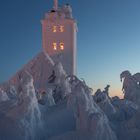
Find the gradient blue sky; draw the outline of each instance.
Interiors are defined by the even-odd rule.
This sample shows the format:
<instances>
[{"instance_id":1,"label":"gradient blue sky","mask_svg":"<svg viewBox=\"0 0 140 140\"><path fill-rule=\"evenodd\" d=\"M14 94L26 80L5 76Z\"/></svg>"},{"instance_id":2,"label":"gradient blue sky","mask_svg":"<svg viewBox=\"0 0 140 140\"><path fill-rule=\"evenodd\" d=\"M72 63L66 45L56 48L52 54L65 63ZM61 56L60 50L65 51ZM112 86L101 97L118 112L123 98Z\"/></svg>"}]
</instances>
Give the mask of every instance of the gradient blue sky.
<instances>
[{"instance_id":1,"label":"gradient blue sky","mask_svg":"<svg viewBox=\"0 0 140 140\"><path fill-rule=\"evenodd\" d=\"M115 95L120 93L121 85L119 75L122 71L128 69L133 73L140 72L140 0L72 0L59 0L59 4L70 3L73 8L73 16L77 19L79 31L78 34L78 45L77 64L78 76L84 78L91 87L95 90L99 87L103 89L107 84L111 84L111 94ZM42 50L41 30L41 26L40 21L43 17L45 12L51 9L53 4L53 0L0 0L0 83L8 79L19 69L31 59L35 55Z\"/></svg>"}]
</instances>

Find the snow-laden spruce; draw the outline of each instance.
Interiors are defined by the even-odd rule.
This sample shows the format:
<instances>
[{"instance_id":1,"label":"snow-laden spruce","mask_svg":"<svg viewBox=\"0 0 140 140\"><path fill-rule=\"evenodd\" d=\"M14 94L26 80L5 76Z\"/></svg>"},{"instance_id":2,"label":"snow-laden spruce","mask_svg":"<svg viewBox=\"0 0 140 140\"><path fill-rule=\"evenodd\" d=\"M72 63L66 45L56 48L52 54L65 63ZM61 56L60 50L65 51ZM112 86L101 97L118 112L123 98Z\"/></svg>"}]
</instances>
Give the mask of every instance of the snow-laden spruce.
<instances>
[{"instance_id":1,"label":"snow-laden spruce","mask_svg":"<svg viewBox=\"0 0 140 140\"><path fill-rule=\"evenodd\" d=\"M69 79L69 82L71 86L71 93L69 93L68 98L68 103L67 101L68 107L69 109L73 111L75 118L76 122L76 126L75 130L71 131L72 132L67 132L51 139L52 140L66 139L69 140L103 140L101 139L108 140L117 140L115 133L112 130L109 125L109 122L106 115L103 112L97 105L94 101L92 95L92 89L88 87L85 83L74 76L68 76L67 79Z\"/></svg>"},{"instance_id":2,"label":"snow-laden spruce","mask_svg":"<svg viewBox=\"0 0 140 140\"><path fill-rule=\"evenodd\" d=\"M14 140L38 140L39 134L38 132L41 131L41 114L38 106L38 102L36 97L35 90L33 84L33 79L31 75L26 71L20 75L20 84L19 82L20 88L20 93L17 95L19 95L17 103L15 100L9 100L9 102L6 102L2 104L0 104L0 113L4 113L1 115L1 119L5 120L7 117L8 121L9 122L5 122L5 126L0 126L0 130L3 129L4 132L2 133L0 132L0 139L9 140L9 139ZM2 111L1 109L3 105L7 106L8 107L4 109L7 111ZM9 128L6 126L11 125ZM10 129L13 127L13 130Z\"/></svg>"},{"instance_id":3,"label":"snow-laden spruce","mask_svg":"<svg viewBox=\"0 0 140 140\"><path fill-rule=\"evenodd\" d=\"M112 104L111 102L111 98L109 96L109 87L111 86L107 85L104 90L105 91L102 91L99 89L96 91L93 97L94 100L97 104L104 112L107 116L109 118L111 118L113 114L114 115L116 113L116 109L115 108Z\"/></svg>"},{"instance_id":4,"label":"snow-laden spruce","mask_svg":"<svg viewBox=\"0 0 140 140\"><path fill-rule=\"evenodd\" d=\"M4 92L0 87L0 102L9 100L9 98L6 92Z\"/></svg>"},{"instance_id":5,"label":"snow-laden spruce","mask_svg":"<svg viewBox=\"0 0 140 140\"><path fill-rule=\"evenodd\" d=\"M94 94L91 88L88 87L84 81L80 80L75 76L68 76L63 68L62 64L59 61L55 62L47 54L41 53L31 61L10 80L6 83L2 84L0 92L0 140L62 140L109 140L125 140L123 139L132 140L140 140L140 120L139 122L140 114L140 73L132 74L128 71L123 71L120 75L120 77L123 82L123 86L122 88L124 96L124 99L120 99L117 97L109 98L109 85L107 85L103 91L99 90Z\"/></svg>"},{"instance_id":6,"label":"snow-laden spruce","mask_svg":"<svg viewBox=\"0 0 140 140\"><path fill-rule=\"evenodd\" d=\"M76 119L76 129L77 131L81 131L81 135L83 135L82 132L86 133L86 132L90 135L90 139L97 140L103 140L101 139L108 140L115 140L117 139L114 132L111 129L109 125L109 122L106 116L103 112L97 105L94 101L92 95L92 89L87 86L84 82L75 77L72 80L72 92L69 97L68 101L68 105L74 110L74 112Z\"/></svg>"},{"instance_id":7,"label":"snow-laden spruce","mask_svg":"<svg viewBox=\"0 0 140 140\"><path fill-rule=\"evenodd\" d=\"M22 108L23 117L22 115L21 123L25 130L25 140L35 140L36 138L37 128L39 130L38 128L41 127L41 114L39 109L37 100L33 83L33 79L31 75L26 70L21 76L21 91L19 97L19 105L21 110Z\"/></svg>"}]
</instances>

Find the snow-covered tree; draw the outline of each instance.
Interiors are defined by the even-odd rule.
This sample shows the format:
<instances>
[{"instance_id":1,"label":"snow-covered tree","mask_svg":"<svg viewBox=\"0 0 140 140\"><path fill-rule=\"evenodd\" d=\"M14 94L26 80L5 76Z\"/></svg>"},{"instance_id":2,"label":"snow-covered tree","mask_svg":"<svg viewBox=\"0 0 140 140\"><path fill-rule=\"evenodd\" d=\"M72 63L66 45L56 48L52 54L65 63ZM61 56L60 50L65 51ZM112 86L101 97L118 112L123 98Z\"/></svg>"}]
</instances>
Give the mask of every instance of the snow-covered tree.
<instances>
[{"instance_id":1,"label":"snow-covered tree","mask_svg":"<svg viewBox=\"0 0 140 140\"><path fill-rule=\"evenodd\" d=\"M23 107L23 111L25 111L23 116L23 120L22 118L21 122L25 128L26 132L25 130L25 135L27 140L29 139L33 139L33 140L35 139L36 129L41 123L41 116L40 111L39 109L37 100L34 87L33 83L33 79L31 75L26 71L22 74L21 79L21 86L22 90L20 94L20 99L21 97L22 103L21 102L20 106Z\"/></svg>"},{"instance_id":2,"label":"snow-covered tree","mask_svg":"<svg viewBox=\"0 0 140 140\"><path fill-rule=\"evenodd\" d=\"M0 87L0 102L9 100L9 98L6 92L4 92Z\"/></svg>"},{"instance_id":3,"label":"snow-covered tree","mask_svg":"<svg viewBox=\"0 0 140 140\"><path fill-rule=\"evenodd\" d=\"M79 80L76 76L74 80L72 80L72 92L69 97L68 100L68 106L73 109L76 119L76 129L77 131L86 132L90 132L91 136L90 140L91 139L98 140L115 140L117 139L114 132L111 129L108 120L106 116L103 112L94 101L92 95L92 90L85 84L86 83ZM82 133L81 134L82 136Z\"/></svg>"}]
</instances>

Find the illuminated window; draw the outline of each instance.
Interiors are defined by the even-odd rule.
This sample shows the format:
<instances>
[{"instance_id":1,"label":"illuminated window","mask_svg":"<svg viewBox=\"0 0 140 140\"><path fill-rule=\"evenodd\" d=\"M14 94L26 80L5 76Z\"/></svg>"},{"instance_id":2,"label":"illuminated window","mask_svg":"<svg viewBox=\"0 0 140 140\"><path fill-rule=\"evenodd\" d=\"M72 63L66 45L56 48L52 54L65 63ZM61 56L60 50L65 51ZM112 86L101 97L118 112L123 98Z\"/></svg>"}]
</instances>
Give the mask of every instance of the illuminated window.
<instances>
[{"instance_id":1,"label":"illuminated window","mask_svg":"<svg viewBox=\"0 0 140 140\"><path fill-rule=\"evenodd\" d=\"M57 32L57 26L53 26L53 31L54 33Z\"/></svg>"},{"instance_id":2,"label":"illuminated window","mask_svg":"<svg viewBox=\"0 0 140 140\"><path fill-rule=\"evenodd\" d=\"M57 43L54 42L53 45L53 49L56 50L57 50Z\"/></svg>"},{"instance_id":3,"label":"illuminated window","mask_svg":"<svg viewBox=\"0 0 140 140\"><path fill-rule=\"evenodd\" d=\"M60 45L60 49L63 50L64 50L64 43L61 42Z\"/></svg>"},{"instance_id":4,"label":"illuminated window","mask_svg":"<svg viewBox=\"0 0 140 140\"><path fill-rule=\"evenodd\" d=\"M64 26L60 26L60 32L64 32Z\"/></svg>"}]
</instances>

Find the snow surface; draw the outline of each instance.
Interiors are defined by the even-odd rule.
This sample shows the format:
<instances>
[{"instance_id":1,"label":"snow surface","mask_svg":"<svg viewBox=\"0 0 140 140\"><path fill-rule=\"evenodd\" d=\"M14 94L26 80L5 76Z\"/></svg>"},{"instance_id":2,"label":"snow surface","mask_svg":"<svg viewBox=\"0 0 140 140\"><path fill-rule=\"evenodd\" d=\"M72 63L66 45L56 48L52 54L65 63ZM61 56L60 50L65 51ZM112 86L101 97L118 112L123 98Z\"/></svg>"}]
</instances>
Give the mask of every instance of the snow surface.
<instances>
[{"instance_id":1,"label":"snow surface","mask_svg":"<svg viewBox=\"0 0 140 140\"><path fill-rule=\"evenodd\" d=\"M123 82L122 91L124 95L124 99L119 99L119 97L109 97L109 89L110 85L107 85L102 92L99 88L94 94L92 89L83 81L72 75L68 76L63 68L62 64L59 62L55 62L46 54L42 52L21 69L21 70L6 83L3 84L0 88L0 140L125 140L123 139L132 140L140 140L140 120L139 122L140 114L140 72L132 75L129 71L125 71L120 74L120 77Z\"/></svg>"},{"instance_id":2,"label":"snow surface","mask_svg":"<svg viewBox=\"0 0 140 140\"><path fill-rule=\"evenodd\" d=\"M6 92L4 92L0 87L0 102L9 100L9 98Z\"/></svg>"}]
</instances>

